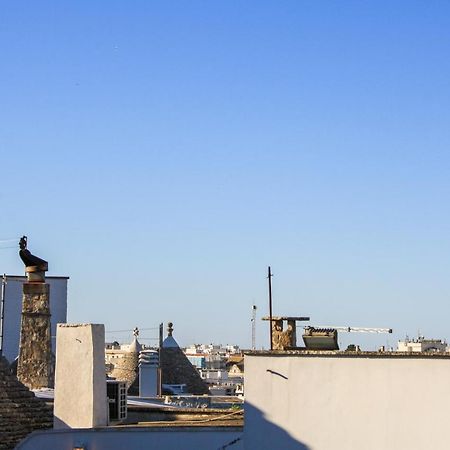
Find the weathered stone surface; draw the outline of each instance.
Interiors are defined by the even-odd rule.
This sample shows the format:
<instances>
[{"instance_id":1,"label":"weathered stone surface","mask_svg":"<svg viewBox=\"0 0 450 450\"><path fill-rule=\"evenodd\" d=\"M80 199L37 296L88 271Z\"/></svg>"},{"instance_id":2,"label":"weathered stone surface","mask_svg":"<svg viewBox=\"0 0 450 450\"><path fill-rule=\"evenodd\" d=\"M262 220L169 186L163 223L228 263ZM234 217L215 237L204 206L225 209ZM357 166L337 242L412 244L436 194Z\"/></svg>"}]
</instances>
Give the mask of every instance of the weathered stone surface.
<instances>
[{"instance_id":1,"label":"weathered stone surface","mask_svg":"<svg viewBox=\"0 0 450 450\"><path fill-rule=\"evenodd\" d=\"M162 384L186 384L189 393L200 395L205 394L209 392L208 387L204 381L201 378L196 368L192 365L183 352L179 347L174 347L170 348L162 348L160 354L160 366L162 370Z\"/></svg>"},{"instance_id":2,"label":"weathered stone surface","mask_svg":"<svg viewBox=\"0 0 450 450\"><path fill-rule=\"evenodd\" d=\"M296 330L295 321L288 321L287 329L283 332L283 320L272 320L272 350L283 350L287 348L291 348L296 346Z\"/></svg>"},{"instance_id":3,"label":"weathered stone surface","mask_svg":"<svg viewBox=\"0 0 450 450\"><path fill-rule=\"evenodd\" d=\"M6 359L0 357L0 450L11 450L27 435L33 431L52 427L52 409L34 395L30 390L17 380L15 376L10 373Z\"/></svg>"},{"instance_id":4,"label":"weathered stone surface","mask_svg":"<svg viewBox=\"0 0 450 450\"><path fill-rule=\"evenodd\" d=\"M51 348L49 285L44 283L25 283L23 286L23 295L21 329L18 366L17 371L17 378L24 384L31 389L36 389L54 386L54 369Z\"/></svg>"},{"instance_id":5,"label":"weathered stone surface","mask_svg":"<svg viewBox=\"0 0 450 450\"><path fill-rule=\"evenodd\" d=\"M138 365L139 353L130 352L129 354L124 354L114 365L113 369L109 375L114 379L126 382L127 390L133 384L136 379L138 371Z\"/></svg>"}]
</instances>

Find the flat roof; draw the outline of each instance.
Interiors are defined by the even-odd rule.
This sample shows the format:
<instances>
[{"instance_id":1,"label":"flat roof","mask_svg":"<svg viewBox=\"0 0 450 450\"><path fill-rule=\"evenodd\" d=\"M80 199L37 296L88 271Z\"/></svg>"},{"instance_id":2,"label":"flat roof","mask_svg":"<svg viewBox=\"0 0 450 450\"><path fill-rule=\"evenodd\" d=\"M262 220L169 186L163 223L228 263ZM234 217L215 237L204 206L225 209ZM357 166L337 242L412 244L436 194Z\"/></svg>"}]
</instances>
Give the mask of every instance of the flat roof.
<instances>
[{"instance_id":1,"label":"flat roof","mask_svg":"<svg viewBox=\"0 0 450 450\"><path fill-rule=\"evenodd\" d=\"M223 420L223 421L216 420L213 422L209 422L209 420L199 420L197 424L195 420L189 421L176 421L178 420L147 422L139 422L136 424L122 424L112 425L108 427L116 430L129 431L137 430L142 431L142 429L150 429L153 431L167 431L166 428L177 429L180 431L187 431L192 428L197 428L196 432L202 429L210 431L223 431L224 428L230 431L242 432L243 428L243 417L230 421ZM98 430L106 430L107 428L103 428L97 427Z\"/></svg>"},{"instance_id":2,"label":"flat roof","mask_svg":"<svg viewBox=\"0 0 450 450\"><path fill-rule=\"evenodd\" d=\"M347 358L386 358L421 359L450 359L450 353L438 352L410 352L388 351L383 352L379 351L364 351L324 350L269 350L267 351L252 351L244 352L244 356L256 356L265 357L269 356L274 357L300 357Z\"/></svg>"},{"instance_id":3,"label":"flat roof","mask_svg":"<svg viewBox=\"0 0 450 450\"><path fill-rule=\"evenodd\" d=\"M11 275L5 274L6 278L19 279L27 279L26 275ZM71 277L65 276L47 276L44 278L51 279L68 279Z\"/></svg>"},{"instance_id":4,"label":"flat roof","mask_svg":"<svg viewBox=\"0 0 450 450\"><path fill-rule=\"evenodd\" d=\"M270 321L269 320L275 321L279 321L281 320L286 321L290 320L291 322L292 320L299 321L309 321L310 319L310 317L300 316L272 316L272 318L268 317L270 316L264 316L266 317L262 317L262 320Z\"/></svg>"}]
</instances>

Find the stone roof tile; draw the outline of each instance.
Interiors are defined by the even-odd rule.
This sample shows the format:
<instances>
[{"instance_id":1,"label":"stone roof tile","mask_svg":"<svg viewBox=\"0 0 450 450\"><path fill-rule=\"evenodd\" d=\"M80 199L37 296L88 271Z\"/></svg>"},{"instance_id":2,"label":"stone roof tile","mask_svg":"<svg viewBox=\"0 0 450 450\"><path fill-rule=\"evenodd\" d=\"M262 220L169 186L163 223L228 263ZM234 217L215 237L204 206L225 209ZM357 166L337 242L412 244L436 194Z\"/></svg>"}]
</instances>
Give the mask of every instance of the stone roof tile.
<instances>
[{"instance_id":1,"label":"stone roof tile","mask_svg":"<svg viewBox=\"0 0 450 450\"><path fill-rule=\"evenodd\" d=\"M24 438L34 430L51 428L53 424L53 418L52 409L43 400L39 399L10 372L8 364L5 358L0 357L0 450L8 450L12 449Z\"/></svg>"}]
</instances>

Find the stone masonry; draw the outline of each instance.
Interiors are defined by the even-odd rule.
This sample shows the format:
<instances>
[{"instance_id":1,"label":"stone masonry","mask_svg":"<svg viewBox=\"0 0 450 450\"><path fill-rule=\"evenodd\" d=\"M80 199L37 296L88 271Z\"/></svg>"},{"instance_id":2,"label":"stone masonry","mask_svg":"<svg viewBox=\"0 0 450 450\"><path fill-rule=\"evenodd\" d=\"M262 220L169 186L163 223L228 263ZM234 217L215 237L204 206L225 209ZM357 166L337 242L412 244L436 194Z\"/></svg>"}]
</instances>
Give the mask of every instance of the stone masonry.
<instances>
[{"instance_id":1,"label":"stone masonry","mask_svg":"<svg viewBox=\"0 0 450 450\"><path fill-rule=\"evenodd\" d=\"M5 358L0 357L0 450L11 450L25 437L34 430L47 429L52 427L53 419L52 408L46 405L44 401L38 398L13 375L8 368L8 364Z\"/></svg>"},{"instance_id":2,"label":"stone masonry","mask_svg":"<svg viewBox=\"0 0 450 450\"><path fill-rule=\"evenodd\" d=\"M23 295L21 329L20 338L19 357L17 373L18 379L26 386L31 389L35 389L53 387L54 383L54 371L52 357L51 346L49 290L49 285L45 283L35 282L28 282L23 285Z\"/></svg>"},{"instance_id":3,"label":"stone masonry","mask_svg":"<svg viewBox=\"0 0 450 450\"><path fill-rule=\"evenodd\" d=\"M189 393L197 395L207 394L209 391L208 387L201 378L197 370L190 362L182 350L178 347L171 348L162 348L160 354L160 365L162 372L162 384L185 384Z\"/></svg>"}]
</instances>

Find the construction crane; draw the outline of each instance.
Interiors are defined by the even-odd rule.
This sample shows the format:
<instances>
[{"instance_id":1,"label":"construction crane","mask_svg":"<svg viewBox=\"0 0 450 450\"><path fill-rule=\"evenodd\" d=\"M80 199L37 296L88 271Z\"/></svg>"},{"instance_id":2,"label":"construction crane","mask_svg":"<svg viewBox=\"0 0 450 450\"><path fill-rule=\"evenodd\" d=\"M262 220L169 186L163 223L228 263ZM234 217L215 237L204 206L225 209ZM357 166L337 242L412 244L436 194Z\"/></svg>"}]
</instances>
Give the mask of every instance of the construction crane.
<instances>
[{"instance_id":1,"label":"construction crane","mask_svg":"<svg viewBox=\"0 0 450 450\"><path fill-rule=\"evenodd\" d=\"M305 328L324 329L333 329L340 332L352 332L375 333L390 333L390 335L393 331L392 328L382 328L360 327L353 327L347 326L349 327L335 326L309 326L303 328L307 329Z\"/></svg>"},{"instance_id":2,"label":"construction crane","mask_svg":"<svg viewBox=\"0 0 450 450\"><path fill-rule=\"evenodd\" d=\"M338 332L351 332L374 333L392 333L392 328L353 327L347 326L348 327L337 326L305 326L304 329L303 339L308 350L339 350L338 339ZM356 348L358 346L352 346Z\"/></svg>"}]
</instances>

